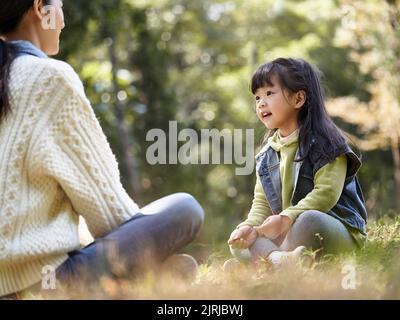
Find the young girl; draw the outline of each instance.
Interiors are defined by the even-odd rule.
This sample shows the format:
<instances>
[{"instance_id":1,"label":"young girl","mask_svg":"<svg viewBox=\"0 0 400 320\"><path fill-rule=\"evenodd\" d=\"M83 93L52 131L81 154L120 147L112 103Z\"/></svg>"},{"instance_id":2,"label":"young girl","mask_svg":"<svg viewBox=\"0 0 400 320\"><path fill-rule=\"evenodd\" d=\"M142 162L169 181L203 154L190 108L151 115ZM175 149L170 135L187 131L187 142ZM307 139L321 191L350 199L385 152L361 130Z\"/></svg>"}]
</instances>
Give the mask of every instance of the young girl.
<instances>
[{"instance_id":1,"label":"young girl","mask_svg":"<svg viewBox=\"0 0 400 320\"><path fill-rule=\"evenodd\" d=\"M267 142L256 157L256 173L257 177L253 202L248 218L233 231L228 242L233 255L240 260L256 260L263 258L276 267L284 262L299 257L306 247L321 253L336 253L353 249L362 244L366 237L366 224L367 214L362 193L356 174L361 165L361 161L348 145L344 136L329 117L326 110L319 71L304 60L280 58L259 67L251 79L251 90L255 97L256 111L261 122L270 130Z\"/></svg>"},{"instance_id":2,"label":"young girl","mask_svg":"<svg viewBox=\"0 0 400 320\"><path fill-rule=\"evenodd\" d=\"M113 277L132 276L157 267L161 264L174 267L178 264L196 266L194 259L186 255L172 256L195 238L202 224L204 213L198 202L190 195L183 193L170 195L141 208L128 195L121 184L118 164L96 117L86 97L82 83L70 66L63 62L48 58L59 51L59 38L64 25L62 0L1 0L0 11L0 297L15 298L21 294L54 288L52 284L57 280L63 284L73 286L95 282L104 276ZM84 248L80 247L78 231L78 216L84 217L96 241ZM47 28L44 6L53 6L55 28ZM47 279L47 287L42 287L42 281Z\"/></svg>"}]
</instances>

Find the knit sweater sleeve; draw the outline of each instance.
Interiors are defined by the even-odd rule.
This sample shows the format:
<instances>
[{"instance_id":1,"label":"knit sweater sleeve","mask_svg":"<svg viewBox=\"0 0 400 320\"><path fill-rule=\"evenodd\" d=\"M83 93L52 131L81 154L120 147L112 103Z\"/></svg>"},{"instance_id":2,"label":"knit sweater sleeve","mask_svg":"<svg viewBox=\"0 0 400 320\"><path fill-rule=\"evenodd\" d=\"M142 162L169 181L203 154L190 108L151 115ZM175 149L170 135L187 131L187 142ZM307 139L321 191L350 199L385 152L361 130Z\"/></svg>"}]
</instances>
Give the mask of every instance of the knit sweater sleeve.
<instances>
[{"instance_id":1,"label":"knit sweater sleeve","mask_svg":"<svg viewBox=\"0 0 400 320\"><path fill-rule=\"evenodd\" d=\"M291 206L281 212L280 215L286 216L294 220L303 212L309 210L317 210L323 212L327 212L333 208L338 201L341 195L343 189L346 176L347 166L347 159L346 155L341 155L332 162L325 165L317 171L314 177L314 189L304 198L298 202L296 206Z\"/></svg>"},{"instance_id":2,"label":"knit sweater sleeve","mask_svg":"<svg viewBox=\"0 0 400 320\"><path fill-rule=\"evenodd\" d=\"M54 85L53 99L43 131L36 146L36 151L41 158L40 163L44 174L53 178L64 192L66 198L70 201L73 211L85 218L89 229L95 238L103 235L112 230L120 224L130 218L139 211L137 204L130 198L121 183L117 161L103 132L91 106L84 93L82 83L74 72L63 64L63 68L54 68L50 87Z\"/></svg>"},{"instance_id":3,"label":"knit sweater sleeve","mask_svg":"<svg viewBox=\"0 0 400 320\"><path fill-rule=\"evenodd\" d=\"M268 216L271 215L271 210L268 202L265 195L260 178L258 174L256 174L257 178L256 179L256 183L254 191L254 196L251 208L247 218L245 221L238 225L238 228L244 225L254 226L261 225Z\"/></svg>"}]
</instances>

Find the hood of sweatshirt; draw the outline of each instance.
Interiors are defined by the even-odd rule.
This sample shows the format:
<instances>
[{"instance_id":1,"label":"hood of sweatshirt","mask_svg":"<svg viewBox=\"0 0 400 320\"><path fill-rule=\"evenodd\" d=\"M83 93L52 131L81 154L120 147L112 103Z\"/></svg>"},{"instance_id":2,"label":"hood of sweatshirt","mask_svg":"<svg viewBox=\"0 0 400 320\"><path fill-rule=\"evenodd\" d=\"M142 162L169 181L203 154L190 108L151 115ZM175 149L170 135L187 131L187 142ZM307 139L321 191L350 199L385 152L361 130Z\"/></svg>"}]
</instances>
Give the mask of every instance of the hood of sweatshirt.
<instances>
[{"instance_id":1,"label":"hood of sweatshirt","mask_svg":"<svg viewBox=\"0 0 400 320\"><path fill-rule=\"evenodd\" d=\"M268 139L268 143L276 152L280 152L281 149L284 148L291 146L294 144L298 143L299 129L297 129L287 137L281 137L281 136L278 129L274 134L274 135L269 138Z\"/></svg>"}]
</instances>

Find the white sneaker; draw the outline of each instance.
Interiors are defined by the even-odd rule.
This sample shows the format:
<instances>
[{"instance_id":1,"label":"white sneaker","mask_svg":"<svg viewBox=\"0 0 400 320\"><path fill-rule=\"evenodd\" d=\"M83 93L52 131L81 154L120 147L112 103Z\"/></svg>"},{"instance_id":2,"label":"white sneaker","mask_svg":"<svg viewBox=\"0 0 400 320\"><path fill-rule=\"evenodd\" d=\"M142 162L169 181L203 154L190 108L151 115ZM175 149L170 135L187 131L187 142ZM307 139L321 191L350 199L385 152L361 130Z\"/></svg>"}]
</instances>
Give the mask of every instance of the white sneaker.
<instances>
[{"instance_id":1,"label":"white sneaker","mask_svg":"<svg viewBox=\"0 0 400 320\"><path fill-rule=\"evenodd\" d=\"M239 260L235 258L232 258L224 262L223 267L223 269L224 273L231 274L237 273L242 267L242 265Z\"/></svg>"},{"instance_id":2,"label":"white sneaker","mask_svg":"<svg viewBox=\"0 0 400 320\"><path fill-rule=\"evenodd\" d=\"M300 246L298 247L292 251L274 251L268 256L267 260L270 264L272 267L277 268L281 267L285 265L295 264L296 262L301 261L305 251L306 251L306 247L304 246Z\"/></svg>"}]
</instances>

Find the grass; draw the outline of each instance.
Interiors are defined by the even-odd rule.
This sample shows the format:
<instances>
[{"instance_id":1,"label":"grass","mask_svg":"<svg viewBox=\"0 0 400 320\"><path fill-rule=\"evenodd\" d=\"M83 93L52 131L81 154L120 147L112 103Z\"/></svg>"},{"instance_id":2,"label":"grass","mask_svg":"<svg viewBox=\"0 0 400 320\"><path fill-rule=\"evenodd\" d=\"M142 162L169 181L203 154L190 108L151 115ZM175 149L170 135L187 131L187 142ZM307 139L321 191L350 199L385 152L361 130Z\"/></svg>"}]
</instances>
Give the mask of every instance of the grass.
<instances>
[{"instance_id":1,"label":"grass","mask_svg":"<svg viewBox=\"0 0 400 320\"><path fill-rule=\"evenodd\" d=\"M400 299L400 218L392 218L386 217L369 223L368 230L369 239L364 248L356 252L334 256L327 256L307 267L299 265L289 266L276 271L264 269L244 268L232 274L223 273L222 266L224 261L229 258L225 254L214 253L201 265L197 277L192 281L186 281L170 275L160 275L148 274L138 281L102 279L99 286L91 291L77 287L72 294L60 295L55 298L70 299L176 299L182 300L187 299L306 299ZM355 278L355 288L344 288L353 271ZM40 299L44 297L37 296L29 298Z\"/></svg>"}]
</instances>

